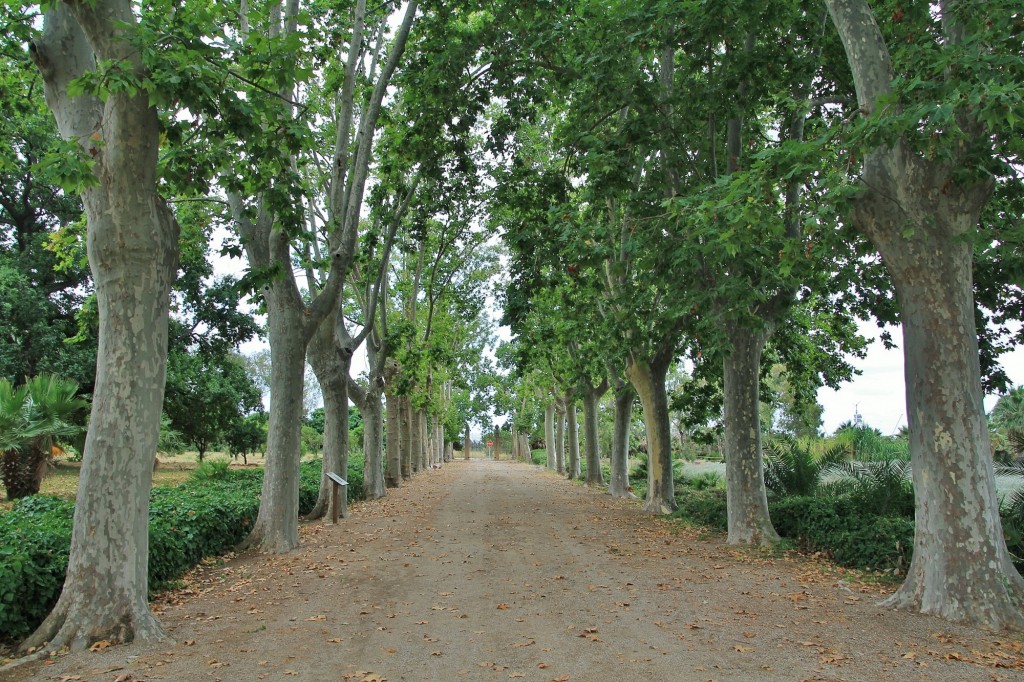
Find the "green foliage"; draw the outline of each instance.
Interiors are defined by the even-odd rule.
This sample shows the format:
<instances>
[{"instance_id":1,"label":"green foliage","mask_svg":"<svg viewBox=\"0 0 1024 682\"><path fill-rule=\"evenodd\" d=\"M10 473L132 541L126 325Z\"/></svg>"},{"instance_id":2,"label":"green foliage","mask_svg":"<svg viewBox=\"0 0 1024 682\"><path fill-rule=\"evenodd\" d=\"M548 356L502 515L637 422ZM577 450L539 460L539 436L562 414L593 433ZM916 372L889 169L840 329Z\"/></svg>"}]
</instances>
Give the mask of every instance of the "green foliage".
<instances>
[{"instance_id":1,"label":"green foliage","mask_svg":"<svg viewBox=\"0 0 1024 682\"><path fill-rule=\"evenodd\" d=\"M192 473L191 479L195 481L219 481L226 480L231 476L230 463L227 459L214 459L202 462Z\"/></svg>"},{"instance_id":2,"label":"green foliage","mask_svg":"<svg viewBox=\"0 0 1024 682\"><path fill-rule=\"evenodd\" d=\"M320 453L323 449L324 438L322 433L317 432L313 427L303 425L301 429L301 450L302 454L313 454Z\"/></svg>"},{"instance_id":3,"label":"green foliage","mask_svg":"<svg viewBox=\"0 0 1024 682\"><path fill-rule=\"evenodd\" d=\"M37 495L21 499L10 512L0 515L0 641L17 640L29 634L45 617L53 607L60 593L67 565L72 526L73 502L59 498Z\"/></svg>"},{"instance_id":4,"label":"green foliage","mask_svg":"<svg viewBox=\"0 0 1024 682\"><path fill-rule=\"evenodd\" d=\"M705 471L693 476L686 475L685 469L675 477L675 483L679 486L684 486L694 490L724 489L725 481L722 475L715 471Z\"/></svg>"},{"instance_id":5,"label":"green foliage","mask_svg":"<svg viewBox=\"0 0 1024 682\"><path fill-rule=\"evenodd\" d=\"M676 501L679 508L672 514L672 518L679 518L723 532L727 530L727 518L726 495L725 490L719 488L701 489L689 487L683 487L676 490Z\"/></svg>"},{"instance_id":6,"label":"green foliage","mask_svg":"<svg viewBox=\"0 0 1024 682\"><path fill-rule=\"evenodd\" d=\"M865 510L853 496L794 496L770 503L770 513L776 529L781 536L793 539L804 550L825 552L839 564L855 568L876 569L898 574L904 573L909 564L913 549L914 523L911 518L878 515Z\"/></svg>"},{"instance_id":7,"label":"green foliage","mask_svg":"<svg viewBox=\"0 0 1024 682\"><path fill-rule=\"evenodd\" d=\"M912 517L914 512L914 495L911 479L910 463L904 459L879 457L873 460L858 462L845 462L835 467L832 472L844 477L824 485L832 493L845 493L855 500L863 513L890 516Z\"/></svg>"},{"instance_id":8,"label":"green foliage","mask_svg":"<svg viewBox=\"0 0 1024 682\"><path fill-rule=\"evenodd\" d=\"M0 379L0 471L9 500L38 493L45 467L51 456L51 448L57 438L75 435L81 429L71 421L77 413L88 406L87 402L77 397L78 383L51 375L35 377L22 386L15 388L5 379Z\"/></svg>"},{"instance_id":9,"label":"green foliage","mask_svg":"<svg viewBox=\"0 0 1024 682\"><path fill-rule=\"evenodd\" d=\"M258 512L263 473L262 469L229 470L224 462L207 462L188 482L176 487L155 487L151 494L149 576L151 589L160 589L178 578L205 557L222 553L239 543L250 530ZM56 602L61 590L68 561L74 505L71 501L47 496L36 495L21 499L11 511L0 516L0 641L12 642L25 636L37 627ZM321 463L316 460L301 463L299 514L309 513L318 495ZM352 495L362 495L362 462L350 467L349 479Z\"/></svg>"},{"instance_id":10,"label":"green foliage","mask_svg":"<svg viewBox=\"0 0 1024 682\"><path fill-rule=\"evenodd\" d=\"M765 444L765 462L764 475L767 489L779 495L785 496L813 494L820 484L822 474L844 462L850 450L840 445L830 447L817 457L809 445L787 437L779 437L768 440Z\"/></svg>"},{"instance_id":11,"label":"green foliage","mask_svg":"<svg viewBox=\"0 0 1024 682\"><path fill-rule=\"evenodd\" d=\"M212 349L208 352L192 352L180 350L169 354L164 407L173 428L181 434L182 439L196 447L201 462L206 451L223 439L226 433L249 413L262 409L261 394L246 371L243 360L237 355Z\"/></svg>"}]
</instances>

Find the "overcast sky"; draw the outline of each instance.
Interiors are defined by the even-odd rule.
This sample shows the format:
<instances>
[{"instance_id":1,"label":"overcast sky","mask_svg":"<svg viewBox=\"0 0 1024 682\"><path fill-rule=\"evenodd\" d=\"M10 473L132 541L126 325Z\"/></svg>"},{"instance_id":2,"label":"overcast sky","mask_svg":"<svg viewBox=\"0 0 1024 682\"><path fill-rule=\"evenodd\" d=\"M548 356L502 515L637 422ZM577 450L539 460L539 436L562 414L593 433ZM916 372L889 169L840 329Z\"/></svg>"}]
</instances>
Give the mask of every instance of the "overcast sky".
<instances>
[{"instance_id":1,"label":"overcast sky","mask_svg":"<svg viewBox=\"0 0 1024 682\"><path fill-rule=\"evenodd\" d=\"M840 423L852 420L855 410L859 411L865 423L880 430L888 436L906 424L906 414L902 348L886 350L879 340L869 347L866 359L854 361L854 365L863 372L851 382L841 386L839 391L824 388L819 391L818 398L824 409L824 431L831 434ZM1024 349L1019 348L1002 356L1002 363L1013 385L1024 385ZM863 335L877 338L877 327L872 323L863 323L859 329ZM985 402L985 410L990 412L999 396L987 396ZM894 329L891 336L898 344L902 344L902 335L899 329Z\"/></svg>"}]
</instances>

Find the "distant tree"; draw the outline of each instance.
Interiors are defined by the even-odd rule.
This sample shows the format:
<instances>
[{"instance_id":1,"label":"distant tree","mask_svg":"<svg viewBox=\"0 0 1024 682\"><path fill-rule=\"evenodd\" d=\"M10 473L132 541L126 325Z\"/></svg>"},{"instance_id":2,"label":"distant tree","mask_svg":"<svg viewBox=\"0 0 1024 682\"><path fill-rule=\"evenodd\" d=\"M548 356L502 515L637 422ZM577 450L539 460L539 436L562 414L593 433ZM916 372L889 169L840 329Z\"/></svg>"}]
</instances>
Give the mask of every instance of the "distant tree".
<instances>
[{"instance_id":1,"label":"distant tree","mask_svg":"<svg viewBox=\"0 0 1024 682\"><path fill-rule=\"evenodd\" d=\"M232 457L242 456L243 464L247 464L247 455L265 451L267 432L267 414L261 410L231 422L225 431L223 439Z\"/></svg>"},{"instance_id":2,"label":"distant tree","mask_svg":"<svg viewBox=\"0 0 1024 682\"><path fill-rule=\"evenodd\" d=\"M239 356L198 353L176 353L169 363L165 401L165 409L173 427L180 432L183 439L197 449L201 462L209 448L223 439L235 423L250 413L262 409L262 395L247 373Z\"/></svg>"}]
</instances>

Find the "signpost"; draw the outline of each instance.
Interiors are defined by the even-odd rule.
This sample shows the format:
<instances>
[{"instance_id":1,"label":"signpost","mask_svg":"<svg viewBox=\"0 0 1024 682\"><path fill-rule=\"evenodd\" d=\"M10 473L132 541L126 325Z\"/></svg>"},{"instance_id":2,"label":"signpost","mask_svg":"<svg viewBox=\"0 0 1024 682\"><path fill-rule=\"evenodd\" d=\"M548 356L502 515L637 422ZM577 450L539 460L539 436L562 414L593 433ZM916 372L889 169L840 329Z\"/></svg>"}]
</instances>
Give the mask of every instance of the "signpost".
<instances>
[{"instance_id":1,"label":"signpost","mask_svg":"<svg viewBox=\"0 0 1024 682\"><path fill-rule=\"evenodd\" d=\"M332 491L332 520L333 524L337 524L339 519L339 489L343 490L347 497L347 481L334 472L328 472L327 477L333 482Z\"/></svg>"}]
</instances>

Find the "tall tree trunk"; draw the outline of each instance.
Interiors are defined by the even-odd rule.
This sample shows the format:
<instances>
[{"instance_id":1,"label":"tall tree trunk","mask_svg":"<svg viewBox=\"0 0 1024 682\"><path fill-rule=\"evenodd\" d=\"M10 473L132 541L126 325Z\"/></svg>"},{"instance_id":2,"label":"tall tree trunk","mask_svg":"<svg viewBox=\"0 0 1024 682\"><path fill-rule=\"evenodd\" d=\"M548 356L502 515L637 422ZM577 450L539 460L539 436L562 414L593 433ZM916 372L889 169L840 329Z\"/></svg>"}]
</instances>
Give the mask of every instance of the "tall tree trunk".
<instances>
[{"instance_id":1,"label":"tall tree trunk","mask_svg":"<svg viewBox=\"0 0 1024 682\"><path fill-rule=\"evenodd\" d=\"M733 544L771 544L780 540L769 517L764 479L760 418L759 374L761 357L768 331L753 330L736 323L727 323L727 332L732 348L724 360L724 410L728 523L728 543Z\"/></svg>"},{"instance_id":2,"label":"tall tree trunk","mask_svg":"<svg viewBox=\"0 0 1024 682\"><path fill-rule=\"evenodd\" d=\"M581 478L579 435L578 418L575 398L571 394L567 394L564 402L566 411L567 445L568 450L567 465L567 477L571 480L577 480Z\"/></svg>"},{"instance_id":3,"label":"tall tree trunk","mask_svg":"<svg viewBox=\"0 0 1024 682\"><path fill-rule=\"evenodd\" d=\"M389 392L385 395L386 417L386 459L385 482L387 488L396 488L400 487L402 476L402 442L400 420L400 397Z\"/></svg>"},{"instance_id":4,"label":"tall tree trunk","mask_svg":"<svg viewBox=\"0 0 1024 682\"><path fill-rule=\"evenodd\" d=\"M87 219L87 247L99 314L99 344L90 425L86 439L64 588L54 609L22 647L37 647L48 641L51 649L85 649L97 641L161 640L168 638L148 607L148 533L150 492L165 384L169 293L178 267L178 224L155 186L159 131L158 115L143 91L132 94L123 89L109 93L104 102L90 96L68 97L67 83L95 67L96 60L113 62L140 77L147 75L131 39L135 18L130 1L97 0L91 3L54 3L48 7L42 36L29 47L43 78L47 102L55 117L62 138L80 141L94 160L97 184L81 192Z\"/></svg>"},{"instance_id":5,"label":"tall tree trunk","mask_svg":"<svg viewBox=\"0 0 1024 682\"><path fill-rule=\"evenodd\" d=\"M386 495L383 473L383 445L382 441L383 427L383 416L379 391L370 391L361 405L357 404L363 416L364 424L363 440L364 460L364 499L370 500L382 498Z\"/></svg>"},{"instance_id":6,"label":"tall tree trunk","mask_svg":"<svg viewBox=\"0 0 1024 682\"><path fill-rule=\"evenodd\" d=\"M471 435L470 430L468 422L465 426L464 443L464 459L469 461L471 454Z\"/></svg>"},{"instance_id":7,"label":"tall tree trunk","mask_svg":"<svg viewBox=\"0 0 1024 682\"><path fill-rule=\"evenodd\" d=\"M419 412L418 420L420 435L420 467L422 471L430 467L429 466L428 417L425 409Z\"/></svg>"},{"instance_id":8,"label":"tall tree trunk","mask_svg":"<svg viewBox=\"0 0 1024 682\"><path fill-rule=\"evenodd\" d=\"M621 379L617 374L613 376L614 394L614 422L610 456L611 466L609 489L609 493L614 497L630 498L635 497L630 490L629 477L629 444L633 405L635 398L635 391L630 383Z\"/></svg>"},{"instance_id":9,"label":"tall tree trunk","mask_svg":"<svg viewBox=\"0 0 1024 682\"><path fill-rule=\"evenodd\" d=\"M1024 627L1024 619L1019 606L1024 597L1024 581L1013 566L1006 548L999 515L991 448L984 412L973 296L971 236L991 191L991 180L970 181L956 176L961 167L941 155L936 159L925 159L900 139L876 149L866 156L862 176L863 191L854 202L853 221L879 249L896 289L903 324L906 394L916 512L914 552L907 579L886 604L998 629ZM884 39L865 0L827 0L827 5L845 47L862 111L869 113L891 93L892 67ZM946 37L950 50L960 40L955 30ZM956 24L947 2L941 8L953 28Z\"/></svg>"},{"instance_id":10,"label":"tall tree trunk","mask_svg":"<svg viewBox=\"0 0 1024 682\"><path fill-rule=\"evenodd\" d=\"M333 483L327 475L334 472L343 478L347 478L349 445L349 407L348 376L350 361L339 358L332 360L329 355L338 355L334 352L333 333L326 321L311 344L309 357L321 389L324 402L324 433L322 471L317 501L306 518L313 520L333 515ZM343 500L338 511L340 516L348 517L347 503ZM328 344L326 350L319 347L319 343L324 341ZM326 353L326 357L317 357L322 350Z\"/></svg>"},{"instance_id":11,"label":"tall tree trunk","mask_svg":"<svg viewBox=\"0 0 1024 682\"><path fill-rule=\"evenodd\" d=\"M555 420L554 424L555 438L554 444L555 464L555 469L557 473L565 475L565 408L556 401L555 408Z\"/></svg>"},{"instance_id":12,"label":"tall tree trunk","mask_svg":"<svg viewBox=\"0 0 1024 682\"><path fill-rule=\"evenodd\" d=\"M601 467L598 427L598 403L601 396L607 389L607 381L597 388L588 385L584 387L583 405L584 417L584 438L587 467L586 484L590 486L603 485L604 482Z\"/></svg>"},{"instance_id":13,"label":"tall tree trunk","mask_svg":"<svg viewBox=\"0 0 1024 682\"><path fill-rule=\"evenodd\" d=\"M402 442L402 478L406 480L410 480L414 472L413 437L412 436L413 432L412 425L413 421L410 398L406 395L401 397L399 408L400 419L399 419Z\"/></svg>"},{"instance_id":14,"label":"tall tree trunk","mask_svg":"<svg viewBox=\"0 0 1024 682\"><path fill-rule=\"evenodd\" d=\"M550 469L554 469L556 460L555 447L555 407L553 401L547 403L545 407L545 439L546 461L546 468Z\"/></svg>"},{"instance_id":15,"label":"tall tree trunk","mask_svg":"<svg viewBox=\"0 0 1024 682\"><path fill-rule=\"evenodd\" d=\"M424 434L423 423L423 412L413 407L410 413L410 435L412 454L412 462L413 474L418 473L424 469L424 449L423 438Z\"/></svg>"},{"instance_id":16,"label":"tall tree trunk","mask_svg":"<svg viewBox=\"0 0 1024 682\"><path fill-rule=\"evenodd\" d=\"M255 547L266 553L283 553L298 547L298 504L301 427L304 415L303 400L303 380L307 339L294 331L303 327L303 310L280 304L279 296L265 291L268 310L268 338L271 348L271 407L269 415L267 449L261 495L261 505L253 528L248 537L240 544L240 549Z\"/></svg>"},{"instance_id":17,"label":"tall tree trunk","mask_svg":"<svg viewBox=\"0 0 1024 682\"><path fill-rule=\"evenodd\" d=\"M633 358L627 365L627 374L641 401L646 429L648 452L648 490L643 510L659 514L668 514L675 510L673 467L671 449L670 422L665 378L670 361L662 359L651 363Z\"/></svg>"}]
</instances>

